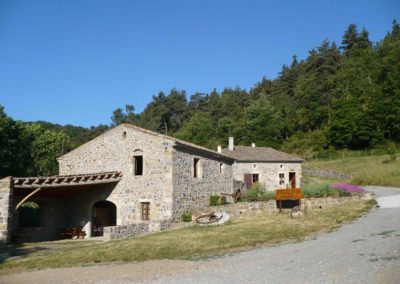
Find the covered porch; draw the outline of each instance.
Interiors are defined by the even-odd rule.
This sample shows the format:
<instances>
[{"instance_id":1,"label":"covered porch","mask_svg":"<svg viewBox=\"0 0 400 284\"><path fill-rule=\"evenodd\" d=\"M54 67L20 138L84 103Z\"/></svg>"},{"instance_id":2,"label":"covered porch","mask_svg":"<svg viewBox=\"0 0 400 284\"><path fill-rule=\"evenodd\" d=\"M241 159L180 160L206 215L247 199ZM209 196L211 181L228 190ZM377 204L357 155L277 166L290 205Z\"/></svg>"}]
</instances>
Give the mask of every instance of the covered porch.
<instances>
[{"instance_id":1,"label":"covered porch","mask_svg":"<svg viewBox=\"0 0 400 284\"><path fill-rule=\"evenodd\" d=\"M9 212L8 241L44 241L68 238L84 238L102 235L104 227L117 225L117 206L108 198L122 177L121 172L104 172L100 173L62 176L36 177L10 177L10 193Z\"/></svg>"}]
</instances>

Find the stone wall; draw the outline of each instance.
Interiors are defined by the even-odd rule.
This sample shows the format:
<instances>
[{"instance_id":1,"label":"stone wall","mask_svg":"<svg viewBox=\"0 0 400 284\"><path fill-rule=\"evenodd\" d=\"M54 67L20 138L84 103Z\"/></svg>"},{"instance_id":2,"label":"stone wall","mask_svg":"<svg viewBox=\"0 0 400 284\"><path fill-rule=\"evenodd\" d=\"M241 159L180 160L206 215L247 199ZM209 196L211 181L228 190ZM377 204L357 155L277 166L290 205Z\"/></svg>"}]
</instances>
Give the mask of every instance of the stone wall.
<instances>
[{"instance_id":1,"label":"stone wall","mask_svg":"<svg viewBox=\"0 0 400 284\"><path fill-rule=\"evenodd\" d=\"M150 223L146 223L142 222L144 223L138 223L126 225L104 227L103 231L104 235L103 234L104 241L108 241L118 239L122 239L135 236L147 234L151 232L150 229Z\"/></svg>"},{"instance_id":2,"label":"stone wall","mask_svg":"<svg viewBox=\"0 0 400 284\"><path fill-rule=\"evenodd\" d=\"M265 214L270 214L274 213L279 212L279 208L275 200L268 200L270 201L258 202L241 202L234 204L229 204L221 206L211 206L200 208L190 210L193 220L201 215L207 214L214 211L224 211L228 213L231 218L241 218L248 217ZM371 195L367 194L362 196L357 195L348 197L334 197L312 198L306 198L301 200L301 209L307 208L309 210L332 207L332 206L340 204L351 201L362 200L367 200L371 199Z\"/></svg>"},{"instance_id":3,"label":"stone wall","mask_svg":"<svg viewBox=\"0 0 400 284\"><path fill-rule=\"evenodd\" d=\"M160 231L165 229L171 224L169 221L165 221L157 222L159 221L147 222L140 222L133 224L126 225L112 226L104 227L103 234L104 241L107 241L119 239L123 239L131 237L143 235Z\"/></svg>"},{"instance_id":4,"label":"stone wall","mask_svg":"<svg viewBox=\"0 0 400 284\"><path fill-rule=\"evenodd\" d=\"M173 220L180 220L183 213L193 208L203 207L209 205L209 198L211 195L223 193L233 193L233 178L232 165L210 157L196 153L185 152L181 150L176 150L174 153L174 172L173 176L174 186L174 193ZM194 177L194 158L199 159L199 168L198 177Z\"/></svg>"},{"instance_id":5,"label":"stone wall","mask_svg":"<svg viewBox=\"0 0 400 284\"><path fill-rule=\"evenodd\" d=\"M106 200L113 202L117 208L117 225L129 225L141 222L141 202L150 202L150 221L165 221L180 220L181 214L187 209L198 206L206 206L209 202L209 197L212 193L233 192L232 164L222 163L222 173L220 173L220 160L213 155L207 156L207 151L195 149L196 153L188 152L187 148L178 147L173 139L128 125L120 125L65 155L59 158L60 174L79 174L109 171L121 171L123 175L121 180L110 190L106 190L104 195L99 192L76 198L75 209L69 214L85 223L84 228L89 232L91 227L91 219L89 213L95 201ZM134 163L133 156L143 155L143 176L134 175ZM201 178L193 179L193 157L199 158L201 165Z\"/></svg>"},{"instance_id":6,"label":"stone wall","mask_svg":"<svg viewBox=\"0 0 400 284\"><path fill-rule=\"evenodd\" d=\"M253 174L259 174L259 181L262 186L265 186L266 191L273 191L279 188L283 188L290 187L289 176L289 172L296 172L296 186L299 187L301 186L302 172L302 163L278 163L274 162L264 163L245 163L237 162L233 165L234 179L240 181L244 182L244 174L250 173ZM284 174L284 184L282 185L279 184L279 176L280 172Z\"/></svg>"},{"instance_id":7,"label":"stone wall","mask_svg":"<svg viewBox=\"0 0 400 284\"><path fill-rule=\"evenodd\" d=\"M172 163L173 141L160 136L143 132L127 125L121 125L59 158L60 174L78 174L111 171L121 171L123 175L122 179L108 195L105 199L114 203L117 208L117 225L127 225L141 221L140 202L150 202L150 220L168 220L172 218ZM143 175L134 175L134 163L133 156L143 155ZM99 196L97 202L105 197ZM91 208L86 208L88 213Z\"/></svg>"},{"instance_id":8,"label":"stone wall","mask_svg":"<svg viewBox=\"0 0 400 284\"><path fill-rule=\"evenodd\" d=\"M13 189L11 185L11 176L0 180L0 246L10 241L11 236L12 226L13 207L14 205L12 197L13 195Z\"/></svg>"}]
</instances>

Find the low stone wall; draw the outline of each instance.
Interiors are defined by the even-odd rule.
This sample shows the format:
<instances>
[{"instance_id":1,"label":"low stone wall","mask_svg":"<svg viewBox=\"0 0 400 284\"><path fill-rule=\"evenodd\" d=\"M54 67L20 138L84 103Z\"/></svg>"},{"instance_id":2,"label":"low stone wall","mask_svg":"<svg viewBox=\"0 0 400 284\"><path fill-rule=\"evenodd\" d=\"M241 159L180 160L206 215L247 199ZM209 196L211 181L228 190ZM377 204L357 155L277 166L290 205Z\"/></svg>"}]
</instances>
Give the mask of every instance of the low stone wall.
<instances>
[{"instance_id":1,"label":"low stone wall","mask_svg":"<svg viewBox=\"0 0 400 284\"><path fill-rule=\"evenodd\" d=\"M352 177L339 172L331 170L320 169L316 168L311 168L303 167L303 176L309 176L320 177L338 179L348 179Z\"/></svg>"},{"instance_id":2,"label":"low stone wall","mask_svg":"<svg viewBox=\"0 0 400 284\"><path fill-rule=\"evenodd\" d=\"M211 206L192 210L191 212L193 220L201 215L207 214L213 211L224 211L228 213L231 218L241 218L259 215L264 214L270 214L278 212L277 202L274 200L268 200L270 201L256 202L241 202L234 204L229 204L221 206ZM332 206L355 200L367 200L372 198L369 194L366 194L362 196L357 195L346 197L334 197L312 198L305 198L301 200L301 207L302 209L306 208L308 210L331 207Z\"/></svg>"},{"instance_id":3,"label":"low stone wall","mask_svg":"<svg viewBox=\"0 0 400 284\"><path fill-rule=\"evenodd\" d=\"M144 222L125 225L112 226L104 227L103 232L104 241L107 241L119 239L123 239L136 236L145 235L151 233L160 231L165 229L172 223L168 220L158 222Z\"/></svg>"}]
</instances>

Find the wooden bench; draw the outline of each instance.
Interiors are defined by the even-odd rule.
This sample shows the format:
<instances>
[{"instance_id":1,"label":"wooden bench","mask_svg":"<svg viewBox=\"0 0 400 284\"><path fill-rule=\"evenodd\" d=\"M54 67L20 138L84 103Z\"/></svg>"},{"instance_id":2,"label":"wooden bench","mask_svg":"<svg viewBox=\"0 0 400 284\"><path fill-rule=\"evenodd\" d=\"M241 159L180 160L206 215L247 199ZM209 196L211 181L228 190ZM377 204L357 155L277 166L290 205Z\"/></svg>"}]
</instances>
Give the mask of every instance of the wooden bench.
<instances>
[{"instance_id":1,"label":"wooden bench","mask_svg":"<svg viewBox=\"0 0 400 284\"><path fill-rule=\"evenodd\" d=\"M85 235L86 237L86 232L80 229L76 228L64 228L60 229L60 237L63 239L84 239Z\"/></svg>"}]
</instances>

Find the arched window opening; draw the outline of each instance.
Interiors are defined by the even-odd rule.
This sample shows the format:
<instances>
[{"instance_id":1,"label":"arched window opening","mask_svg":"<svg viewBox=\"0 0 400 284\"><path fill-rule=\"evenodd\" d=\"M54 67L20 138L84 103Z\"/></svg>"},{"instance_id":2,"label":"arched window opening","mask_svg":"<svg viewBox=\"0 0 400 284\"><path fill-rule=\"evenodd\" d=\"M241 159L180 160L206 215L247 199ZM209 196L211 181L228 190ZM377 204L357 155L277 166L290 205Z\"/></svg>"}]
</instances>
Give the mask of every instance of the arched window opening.
<instances>
[{"instance_id":1,"label":"arched window opening","mask_svg":"<svg viewBox=\"0 0 400 284\"><path fill-rule=\"evenodd\" d=\"M18 227L20 228L35 227L39 227L41 222L40 223L41 212L40 207L37 203L33 202L24 202L18 209Z\"/></svg>"}]
</instances>

